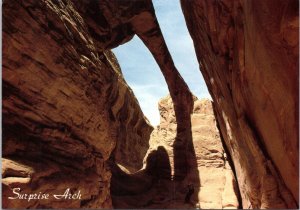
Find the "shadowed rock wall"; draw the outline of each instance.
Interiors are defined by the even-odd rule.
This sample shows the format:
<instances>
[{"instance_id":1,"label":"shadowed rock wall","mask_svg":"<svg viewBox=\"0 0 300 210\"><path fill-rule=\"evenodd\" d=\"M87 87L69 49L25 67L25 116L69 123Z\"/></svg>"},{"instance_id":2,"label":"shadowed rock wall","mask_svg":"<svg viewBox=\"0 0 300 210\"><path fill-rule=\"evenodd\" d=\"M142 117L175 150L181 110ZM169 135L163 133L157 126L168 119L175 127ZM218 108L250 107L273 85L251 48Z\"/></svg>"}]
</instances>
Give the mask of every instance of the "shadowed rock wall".
<instances>
[{"instance_id":1,"label":"shadowed rock wall","mask_svg":"<svg viewBox=\"0 0 300 210\"><path fill-rule=\"evenodd\" d=\"M298 39L298 25L299 17L297 0L234 1L226 0L217 1L213 0L193 1L181 0L183 10L190 33L193 39L201 70L214 102L214 107L220 130L234 163L244 208L297 208L299 194L298 153L299 142L298 137L298 86L299 82Z\"/></svg>"},{"instance_id":2,"label":"shadowed rock wall","mask_svg":"<svg viewBox=\"0 0 300 210\"><path fill-rule=\"evenodd\" d=\"M104 51L98 48L96 42L90 34L86 22L80 15L71 1L57 1L53 0L29 1L8 0L3 2L3 139L2 180L3 192L3 208L111 208L110 187L110 170L106 162L114 150L115 161L120 162L135 171L142 166L142 161L148 147L149 136L153 128L149 125L143 114L135 97L123 78L115 57L110 51ZM34 193L63 194L68 187L72 193L81 193L81 199L73 200L57 200L52 198L48 200L8 200L13 188L21 188L22 193Z\"/></svg>"},{"instance_id":3,"label":"shadowed rock wall","mask_svg":"<svg viewBox=\"0 0 300 210\"><path fill-rule=\"evenodd\" d=\"M114 207L119 208L142 208L153 209L157 208L172 209L181 208L179 209L199 208L208 209L239 208L239 203L238 198L239 194L236 181L229 163L221 141L219 132L217 128L211 101L207 99L198 100L194 97L194 108L191 117L191 124L190 131L192 135L192 139L186 152L182 151L178 151L176 135L177 124L172 99L168 96L160 100L159 105L159 109L161 117L160 125L155 128L151 135L150 143L150 147L144 161L144 168L136 173L129 173L123 168L116 166L114 167L112 181L112 197ZM182 179L178 179L176 172L178 167L186 170L186 176Z\"/></svg>"},{"instance_id":4,"label":"shadowed rock wall","mask_svg":"<svg viewBox=\"0 0 300 210\"><path fill-rule=\"evenodd\" d=\"M92 0L83 1L57 0L5 0L3 4L3 178L3 207L70 208L111 208L111 202L109 189L111 172L107 164L108 158L127 167L131 171L135 171L142 165L141 161L147 149L149 137L152 128L144 117L133 94L124 81L115 58L108 49L129 41L136 33L142 39L159 64L168 84L175 106L178 124L174 158L174 179L180 183L188 176L188 166L195 166L195 151L191 151L194 161L189 163L189 153L181 151L193 150L190 114L192 110L191 94L176 69L161 34L150 0L133 2L129 0L115 1L104 0L99 4ZM200 67L214 101L215 113L222 136L234 163L244 208L296 208L298 203L298 89L298 0L239 1L215 0L194 1L182 0L182 6L190 32L194 41ZM81 200L33 200L29 202L25 200L6 200L16 186L22 188L23 193L36 192L61 193L68 188L74 193L81 191ZM161 207L164 192L159 192L153 206ZM156 190L168 185L171 191L174 183L169 185L169 176L166 183L158 183ZM160 148L157 159L166 159L166 151ZM140 186L141 192L149 186L149 181ZM150 197L144 193L145 199ZM140 200L143 205L145 200Z\"/></svg>"}]
</instances>

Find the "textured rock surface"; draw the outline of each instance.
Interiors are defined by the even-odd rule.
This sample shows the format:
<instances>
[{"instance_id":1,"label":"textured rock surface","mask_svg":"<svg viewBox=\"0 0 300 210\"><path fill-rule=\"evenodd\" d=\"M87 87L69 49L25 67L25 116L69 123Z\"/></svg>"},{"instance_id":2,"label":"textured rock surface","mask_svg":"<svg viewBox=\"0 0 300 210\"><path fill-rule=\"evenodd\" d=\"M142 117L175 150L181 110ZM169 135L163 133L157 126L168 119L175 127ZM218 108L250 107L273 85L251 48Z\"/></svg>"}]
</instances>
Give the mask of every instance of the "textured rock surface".
<instances>
[{"instance_id":1,"label":"textured rock surface","mask_svg":"<svg viewBox=\"0 0 300 210\"><path fill-rule=\"evenodd\" d=\"M131 1L132 0L116 1L105 0L101 1L90 0L82 1L76 1L66 0L62 1L46 0L41 1L27 0L19 3L15 1L6 1L5 5L8 10L19 4L28 12L28 16L35 18L37 23L39 23L46 34L50 31L53 39L57 40L57 43L64 44L65 40L64 34L68 36L67 41L71 41L77 44L76 48L72 49L86 55L90 53L84 46L88 46L93 45L94 51L93 55L97 57L96 52L100 54L106 50L115 47L128 41L135 35L139 37L150 51L160 68L164 76L173 100L179 129L178 137L183 142L181 148L187 147L185 143L190 139L189 133L185 133L186 127L190 127L189 122L193 104L192 96L188 87L180 75L174 64L165 42L158 23L151 0ZM66 10L57 15L51 16L43 11L44 7L50 8L50 10ZM86 37L84 33L88 33L90 38L92 38L92 42ZM85 57L80 61L85 62ZM74 18L78 22L72 22ZM121 157L117 158L122 161ZM126 112L122 112L124 116Z\"/></svg>"},{"instance_id":2,"label":"textured rock surface","mask_svg":"<svg viewBox=\"0 0 300 210\"><path fill-rule=\"evenodd\" d=\"M209 208L237 208L239 205L237 197L238 193L235 178L227 160L216 124L212 107L211 101L207 100L199 100L195 99L195 105L191 120L191 124L192 142L189 146L187 153L179 153L176 149L176 133L177 127L175 115L171 98L168 96L160 101L159 106L161 117L160 125L152 132L148 154L145 158L145 165L144 169L135 174L127 174L123 171L123 178L113 179L112 185L113 189L113 201L114 207L121 208L190 208L198 207L206 209ZM176 167L186 168L187 174L183 180L176 180ZM193 185L194 192L191 196L190 202L185 203L185 198L188 191L188 185ZM177 162L185 157L187 161ZM127 193L119 194L123 190L127 190ZM128 180L134 180L132 183Z\"/></svg>"},{"instance_id":3,"label":"textured rock surface","mask_svg":"<svg viewBox=\"0 0 300 210\"><path fill-rule=\"evenodd\" d=\"M110 51L102 51L97 48L97 43L90 34L86 22L76 10L71 1L56 1L52 0L30 1L9 0L3 2L3 140L2 180L3 192L3 208L89 208L111 208L110 189L110 180L111 174L106 162L117 144L114 154L115 160L135 170L141 167L143 158L147 150L149 138L152 128L144 117L132 92L123 79L115 57ZM68 187L73 192L81 191L81 200L23 200L8 200L14 187L20 187L23 193L37 193L62 194Z\"/></svg>"},{"instance_id":4,"label":"textured rock surface","mask_svg":"<svg viewBox=\"0 0 300 210\"><path fill-rule=\"evenodd\" d=\"M107 163L108 158L114 174L112 188L115 207L189 208L194 207L235 207L239 204L236 199L232 172L224 159L224 153L218 137L212 136L216 127L207 127L203 123L213 124L212 114L203 102L195 105L195 114L190 118L193 103L191 94L175 67L158 26L151 1L117 1L23 0L6 0L3 4L3 175L3 207L72 208L92 208L112 207L109 190L111 173ZM195 46L201 69L213 98L215 111L222 136L234 163L244 208L296 208L298 201L298 144L298 0L246 1L212 0L194 1L182 0L183 9ZM152 147L146 159L145 168L133 174L142 164L142 159L147 149L149 135L152 129L144 117L132 92L125 83L115 58L109 49L130 40L135 34L139 36L154 56L166 79L174 104L176 116L172 112L170 98L161 103L162 125L154 134L151 141L157 148ZM29 201L24 200L12 201L7 199L13 187L21 187L23 193L36 192L61 193L68 187L73 192L81 191L82 199L76 201L38 200ZM192 183L195 188L189 204L183 204L187 191L187 185ZM198 113L197 109L209 113L207 118ZM208 193L217 194L212 204ZM121 170L124 165L130 171Z\"/></svg>"},{"instance_id":5,"label":"textured rock surface","mask_svg":"<svg viewBox=\"0 0 300 210\"><path fill-rule=\"evenodd\" d=\"M213 99L215 112L222 136L228 148L234 163L242 199L243 208L296 208L298 204L299 193L298 154L299 142L298 137L298 86L299 82L298 39L299 6L297 0L255 1L233 1L223 0L219 1L209 0L197 1L181 0L183 10L190 33L194 41L195 47L201 70Z\"/></svg>"},{"instance_id":6,"label":"textured rock surface","mask_svg":"<svg viewBox=\"0 0 300 210\"><path fill-rule=\"evenodd\" d=\"M151 0L146 0L134 1L130 0L116 1L106 0L100 1L88 0L86 1L77 1L76 4L84 19L88 19L88 28L94 38L100 42L99 49L104 49L117 46L129 40L135 34L142 40L153 56L159 66L168 86L169 91L174 104L174 108L178 127L176 137L178 139L177 150L186 151L189 141L191 141L191 134L189 130L190 126L190 116L193 106L193 100L191 92L176 68L167 47L160 29ZM186 174L185 168L178 168L177 175L178 178L183 178Z\"/></svg>"}]
</instances>

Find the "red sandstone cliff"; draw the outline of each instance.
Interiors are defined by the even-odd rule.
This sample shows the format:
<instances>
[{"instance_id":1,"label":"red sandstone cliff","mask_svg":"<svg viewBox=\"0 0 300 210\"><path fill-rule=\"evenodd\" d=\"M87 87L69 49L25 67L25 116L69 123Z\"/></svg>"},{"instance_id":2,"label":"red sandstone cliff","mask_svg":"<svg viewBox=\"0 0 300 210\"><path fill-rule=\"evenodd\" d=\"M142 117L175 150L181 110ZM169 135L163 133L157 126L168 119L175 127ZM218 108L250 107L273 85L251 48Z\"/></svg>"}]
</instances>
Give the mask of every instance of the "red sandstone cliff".
<instances>
[{"instance_id":1,"label":"red sandstone cliff","mask_svg":"<svg viewBox=\"0 0 300 210\"><path fill-rule=\"evenodd\" d=\"M298 82L298 0L255 1L207 0L181 0L188 28L193 39L201 70L213 99L213 106L220 135L217 131L210 103L196 101L193 109L189 90L176 69L162 36L150 0L132 1L109 1L33 0L6 0L3 4L3 153L2 165L3 208L112 208L111 193L115 207L191 208L199 206L203 208L238 207L238 193L234 186L236 181L241 195L243 208L294 208L298 206L299 167L298 152ZM173 99L174 108L169 97L159 104L162 117L161 125L153 132L143 170L139 170L149 145L150 134L153 129L143 115L136 99L124 80L116 59L109 49L129 41L136 33L142 39L158 63L164 75ZM81 191L82 200L33 200L29 202L25 200L12 201L7 199L15 187L23 188L23 193L36 192L61 193L68 188L73 192ZM184 203L189 184L193 185L194 191L188 204ZM232 159L237 181L226 158ZM228 150L227 157L221 143L222 138Z\"/></svg>"},{"instance_id":2,"label":"red sandstone cliff","mask_svg":"<svg viewBox=\"0 0 300 210\"><path fill-rule=\"evenodd\" d=\"M152 128L144 117L136 99L124 80L114 55L109 51L99 51L96 46L95 41L90 35L85 22L70 1L15 1L11 0L3 2L3 137L2 182L3 190L2 199L4 208L111 208L110 181L111 173L106 161L110 156L119 162L135 170L141 167L143 158L148 148L148 142ZM37 193L41 192L50 194L63 193L68 187L73 192L81 191L81 199L73 200L18 200L9 200L8 196L13 196L12 189L17 187L21 188L23 193Z\"/></svg>"},{"instance_id":3,"label":"red sandstone cliff","mask_svg":"<svg viewBox=\"0 0 300 210\"><path fill-rule=\"evenodd\" d=\"M198 1L181 0L183 10L190 33L193 39L201 70L213 99L216 116L220 130L234 163L244 208L296 208L299 203L299 176L298 172L299 168L298 104L299 65L298 54L299 4L297 0L253 1L208 0Z\"/></svg>"},{"instance_id":4,"label":"red sandstone cliff","mask_svg":"<svg viewBox=\"0 0 300 210\"><path fill-rule=\"evenodd\" d=\"M178 209L196 208L211 209L231 209L240 207L238 199L239 193L237 188L236 181L222 144L213 111L212 102L206 99L199 100L195 98L190 131L192 135L192 139L186 152L177 149L178 140L176 137L177 124L172 101L169 95L159 101L159 109L161 117L160 125L152 132L150 142L150 147L144 161L144 168L138 172L133 174L125 171L120 168L113 171L112 186L112 195L114 208L144 208L151 209L155 208ZM177 174L178 168L186 169L187 175L182 179L178 179ZM189 186L192 186L193 190L189 202L184 202L188 193Z\"/></svg>"}]
</instances>

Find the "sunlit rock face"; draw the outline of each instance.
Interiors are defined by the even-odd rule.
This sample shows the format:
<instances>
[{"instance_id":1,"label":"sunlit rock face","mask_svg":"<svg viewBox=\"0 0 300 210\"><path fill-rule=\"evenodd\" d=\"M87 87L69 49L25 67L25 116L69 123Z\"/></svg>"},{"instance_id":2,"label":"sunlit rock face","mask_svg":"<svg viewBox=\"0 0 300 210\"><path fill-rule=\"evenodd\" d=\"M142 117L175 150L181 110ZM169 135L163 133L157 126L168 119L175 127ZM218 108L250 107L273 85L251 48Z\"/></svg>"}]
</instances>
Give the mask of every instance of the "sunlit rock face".
<instances>
[{"instance_id":1,"label":"sunlit rock face","mask_svg":"<svg viewBox=\"0 0 300 210\"><path fill-rule=\"evenodd\" d=\"M206 99L200 100L194 98L194 109L191 118L191 125L190 130L192 137L186 152L178 150L177 146L180 143L176 137L177 125L172 101L169 95L159 101L159 109L161 117L160 125L151 133L150 147L144 161L144 168L135 174L131 174L115 166L114 175L112 181L112 194L114 207L119 208L168 208L172 209L177 208L185 209L190 208L201 208L206 209L239 208L239 203L238 198L239 194L235 178L222 144L219 133L217 128L211 101ZM186 176L182 177L181 172L184 168L186 172Z\"/></svg>"},{"instance_id":2,"label":"sunlit rock face","mask_svg":"<svg viewBox=\"0 0 300 210\"><path fill-rule=\"evenodd\" d=\"M298 148L299 144L298 135L298 92L299 76L298 69L299 65L298 56L298 25L299 17L297 0L259 1L229 1L225 0L217 1L208 0L198 1L181 0L182 7L189 31L193 39L201 71L214 101L214 108L222 136L233 160L242 199L242 208L297 208L299 200Z\"/></svg>"},{"instance_id":3,"label":"sunlit rock face","mask_svg":"<svg viewBox=\"0 0 300 210\"><path fill-rule=\"evenodd\" d=\"M149 146L148 142L152 128L144 116L135 97L123 78L115 57L110 51L103 51L97 48L97 41L91 36L86 23L71 1L56 1L52 0L30 1L9 0L3 2L3 102L2 107L3 111L2 178L2 200L4 208L111 208L110 185L111 172L106 161L110 158L134 170L139 169L142 165L143 158ZM8 197L16 197L12 190L20 187L22 194L37 193L45 193L50 195L48 199L33 199L29 201L25 199L8 200ZM52 195L63 194L68 188L73 195L80 191L81 198L56 200Z\"/></svg>"},{"instance_id":4,"label":"sunlit rock face","mask_svg":"<svg viewBox=\"0 0 300 210\"><path fill-rule=\"evenodd\" d=\"M238 199L238 194L236 182L221 141L214 114L211 101L207 99L200 99L194 98L194 109L191 118L191 126L190 130L192 134L192 140L189 144L188 152L187 156L182 156L181 151L177 151L176 147L178 143L176 140L176 121L172 101L169 96L162 99L159 103L159 109L161 117L160 125L155 129L151 135L149 152L160 146L164 147L168 153L171 165L171 172L175 181L177 168L186 168L188 174L180 183L179 187L175 189L181 199L184 200L187 186L191 183L194 187L195 191L191 198L191 203L196 207L207 209L237 208L239 206ZM182 159L187 158L187 165Z\"/></svg>"}]
</instances>

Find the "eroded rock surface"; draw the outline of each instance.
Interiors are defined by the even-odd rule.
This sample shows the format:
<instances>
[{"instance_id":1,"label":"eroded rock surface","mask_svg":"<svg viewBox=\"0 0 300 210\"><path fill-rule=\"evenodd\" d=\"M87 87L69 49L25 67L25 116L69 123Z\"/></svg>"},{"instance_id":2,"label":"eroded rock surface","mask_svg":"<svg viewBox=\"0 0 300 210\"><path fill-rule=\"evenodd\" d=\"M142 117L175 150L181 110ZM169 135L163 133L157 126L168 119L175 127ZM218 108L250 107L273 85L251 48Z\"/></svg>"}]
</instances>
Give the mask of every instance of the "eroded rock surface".
<instances>
[{"instance_id":1,"label":"eroded rock surface","mask_svg":"<svg viewBox=\"0 0 300 210\"><path fill-rule=\"evenodd\" d=\"M116 175L116 182L113 182L114 203L116 207L182 208L203 207L238 207L232 172L226 162L224 152L215 128L203 123L212 125L213 119L206 102L196 104L191 118L193 102L191 93L175 67L159 28L151 1L117 1L23 0L5 0L3 6L3 207L42 208L111 208L110 187L111 169ZM214 107L221 133L234 163L244 208L295 208L298 204L298 143L298 0L260 1L214 1L210 0L196 1L182 0L183 9L195 46L201 69L214 101ZM152 53L164 75L174 103L175 117L169 98L161 104L162 124L153 134L144 169L137 171L142 165L142 159L147 151L149 136L152 129L144 117L134 96L122 77L118 64L110 49L130 40L135 34L139 36ZM74 201L40 200L23 200L13 201L8 199L14 187L21 187L23 192L63 193L68 187L73 193L81 191L81 200ZM209 117L204 117L197 111L197 107L207 113ZM188 196L187 191L193 187L195 191ZM212 202L209 192L217 195ZM128 170L120 170L124 165Z\"/></svg>"},{"instance_id":2,"label":"eroded rock surface","mask_svg":"<svg viewBox=\"0 0 300 210\"><path fill-rule=\"evenodd\" d=\"M110 185L111 172L106 163L110 156L114 156L116 162L120 162L133 170L139 169L142 165L142 161L148 147L148 142L152 129L142 112L135 97L123 78L115 57L110 51L104 51L97 48L97 41L91 36L86 22L78 12L71 1L56 1L52 0L30 1L9 0L3 2L3 105L3 121L2 200L4 208L111 208ZM49 200L9 200L13 188L21 188L22 193L49 193ZM68 187L72 193L81 191L81 199L73 200L56 200L50 195L63 194Z\"/></svg>"},{"instance_id":3,"label":"eroded rock surface","mask_svg":"<svg viewBox=\"0 0 300 210\"><path fill-rule=\"evenodd\" d=\"M298 58L299 2L295 0L261 1L232 1L222 0L218 1L210 0L197 1L181 0L183 10L190 33L193 39L201 70L214 102L215 113L222 136L228 148L233 161L242 198L243 208L296 208L299 203L299 162L298 158L299 136L298 106L299 64Z\"/></svg>"},{"instance_id":4,"label":"eroded rock surface","mask_svg":"<svg viewBox=\"0 0 300 210\"><path fill-rule=\"evenodd\" d=\"M4 207L43 207L92 208L111 207L109 191L110 181L110 171L106 164L108 159L115 164L121 164L133 172L139 169L148 146L149 136L152 128L144 117L132 92L123 79L115 58L109 50L130 40L135 34L139 36L152 53L166 79L173 100L180 133L177 138L183 142L179 147L185 149L191 136L186 131L189 124L193 100L190 91L175 67L160 30L151 1L146 0L137 2L127 1L82 1L30 0L22 1L12 0L3 2L3 99L4 139L3 149L4 161L3 178L4 191L3 195ZM51 194L64 189L68 184L73 193L88 185L92 187L84 191L81 200L76 202L36 201L22 201L14 203L7 199L13 187L22 183L24 193L46 191ZM48 166L41 171L38 162ZM12 167L20 165L21 173ZM71 182L65 182L69 178Z\"/></svg>"},{"instance_id":5,"label":"eroded rock surface","mask_svg":"<svg viewBox=\"0 0 300 210\"><path fill-rule=\"evenodd\" d=\"M135 35L139 37L150 51L159 66L167 84L174 106L175 114L177 122L177 140L181 143L177 145L178 150L186 151L189 141L191 141L190 129L190 117L193 107L193 97L188 87L175 66L172 58L165 42L156 17L153 5L151 0L142 0L136 1L128 0L116 1L106 0L100 1L88 0L80 2L80 1L75 2L77 7L84 19L88 20L88 28L95 40L99 41L98 49L103 49L115 47L129 40ZM185 176L185 171L178 167L178 177L182 177Z\"/></svg>"},{"instance_id":6,"label":"eroded rock surface","mask_svg":"<svg viewBox=\"0 0 300 210\"><path fill-rule=\"evenodd\" d=\"M161 117L160 125L155 129L151 135L150 146L148 153L145 158L145 164L144 168L135 174L121 172L120 167L116 173L116 178L113 172L112 187L113 205L117 208L192 208L198 207L206 209L209 208L237 208L239 205L236 181L230 166L227 160L216 124L211 101L205 99L201 100L194 99L195 106L191 118L191 126L190 131L192 135L192 142L189 142L188 152L178 151L176 147L178 143L176 136L177 125L172 101L169 96L159 101L159 109ZM178 179L176 171L178 167L185 170L187 175L182 179ZM187 198L189 189L193 189L189 199ZM121 178L119 174L123 174ZM122 191L127 192L122 194Z\"/></svg>"}]
</instances>

